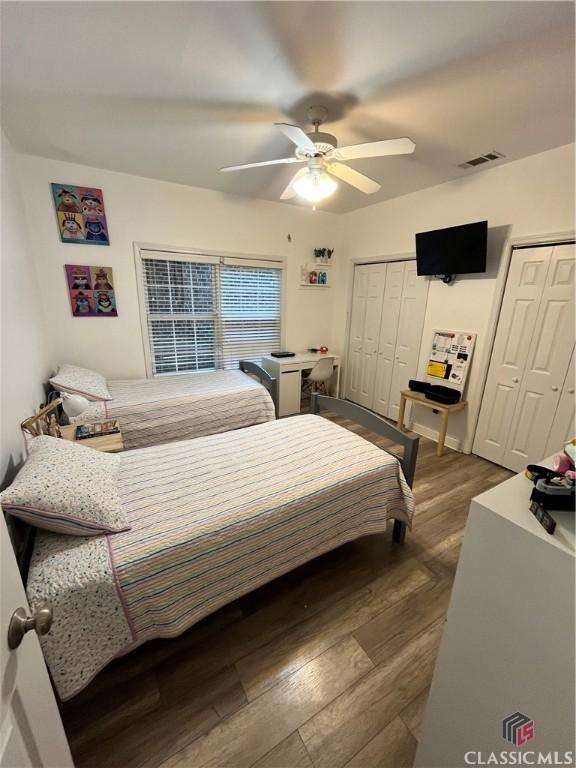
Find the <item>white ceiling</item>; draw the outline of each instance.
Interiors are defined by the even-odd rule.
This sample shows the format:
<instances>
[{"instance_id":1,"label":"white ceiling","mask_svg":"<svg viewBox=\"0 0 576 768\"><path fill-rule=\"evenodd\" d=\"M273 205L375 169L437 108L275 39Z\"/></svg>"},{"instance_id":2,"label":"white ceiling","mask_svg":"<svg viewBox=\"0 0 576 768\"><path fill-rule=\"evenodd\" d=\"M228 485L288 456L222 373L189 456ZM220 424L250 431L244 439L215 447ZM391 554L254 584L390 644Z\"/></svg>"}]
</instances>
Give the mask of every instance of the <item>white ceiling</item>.
<instances>
[{"instance_id":1,"label":"white ceiling","mask_svg":"<svg viewBox=\"0 0 576 768\"><path fill-rule=\"evenodd\" d=\"M243 195L276 200L296 168L292 166L254 169L233 174L219 174L219 167L291 155L293 146L271 123L303 121L309 103L324 103L333 115L325 129L336 134L341 145L409 135L417 144L415 155L358 161L349 164L382 183L381 191L369 197L342 184L326 209L343 212L472 173L458 168L459 163L494 149L504 153L508 161L574 141L574 4L565 2L2 2L3 118L5 130L18 151Z\"/></svg>"}]
</instances>

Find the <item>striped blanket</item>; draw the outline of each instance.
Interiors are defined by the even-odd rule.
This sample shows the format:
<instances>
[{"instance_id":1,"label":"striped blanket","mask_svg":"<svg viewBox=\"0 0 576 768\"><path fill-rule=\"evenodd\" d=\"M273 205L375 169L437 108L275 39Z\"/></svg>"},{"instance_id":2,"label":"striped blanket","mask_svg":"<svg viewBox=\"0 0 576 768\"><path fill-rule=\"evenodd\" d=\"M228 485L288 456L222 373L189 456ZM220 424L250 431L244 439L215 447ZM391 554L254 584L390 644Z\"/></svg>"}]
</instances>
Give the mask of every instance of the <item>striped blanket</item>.
<instances>
[{"instance_id":1,"label":"striped blanket","mask_svg":"<svg viewBox=\"0 0 576 768\"><path fill-rule=\"evenodd\" d=\"M152 638L173 637L218 608L319 555L363 535L383 532L391 516L411 525L414 502L396 459L362 438L322 417L309 415L271 422L233 432L119 454L121 461L119 491L133 529L107 537L86 539L39 531L29 575L28 594L34 607L47 600L53 603L55 620L51 632L41 639L45 656L61 698L73 697L111 659Z\"/></svg>"},{"instance_id":2,"label":"striped blanket","mask_svg":"<svg viewBox=\"0 0 576 768\"><path fill-rule=\"evenodd\" d=\"M93 402L82 415L71 420L77 424L114 418L119 420L125 449L145 447L232 430L275 419L274 405L268 391L253 378L236 369L138 380L107 381L107 385L113 400L105 402Z\"/></svg>"}]
</instances>

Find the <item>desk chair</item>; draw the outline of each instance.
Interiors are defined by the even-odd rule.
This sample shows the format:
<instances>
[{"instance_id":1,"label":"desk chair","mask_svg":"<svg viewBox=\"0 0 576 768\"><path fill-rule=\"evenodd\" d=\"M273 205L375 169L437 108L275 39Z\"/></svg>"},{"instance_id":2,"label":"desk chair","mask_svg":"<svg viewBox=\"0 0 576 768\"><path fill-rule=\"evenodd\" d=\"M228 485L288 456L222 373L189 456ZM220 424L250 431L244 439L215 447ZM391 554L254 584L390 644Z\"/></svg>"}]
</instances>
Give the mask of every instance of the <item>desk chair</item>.
<instances>
[{"instance_id":1,"label":"desk chair","mask_svg":"<svg viewBox=\"0 0 576 768\"><path fill-rule=\"evenodd\" d=\"M311 391L327 394L326 382L330 380L332 376L334 368L334 357L326 357L318 360L314 366L310 371L304 382L303 390L306 392Z\"/></svg>"}]
</instances>

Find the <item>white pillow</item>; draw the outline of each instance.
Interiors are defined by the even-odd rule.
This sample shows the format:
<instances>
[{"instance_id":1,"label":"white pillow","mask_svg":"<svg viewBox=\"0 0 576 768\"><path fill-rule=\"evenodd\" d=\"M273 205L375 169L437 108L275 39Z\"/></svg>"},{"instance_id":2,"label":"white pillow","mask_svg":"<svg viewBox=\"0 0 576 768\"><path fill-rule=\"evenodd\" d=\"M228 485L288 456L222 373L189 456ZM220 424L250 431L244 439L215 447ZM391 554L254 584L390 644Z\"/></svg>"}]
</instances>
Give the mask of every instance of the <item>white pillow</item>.
<instances>
[{"instance_id":1,"label":"white pillow","mask_svg":"<svg viewBox=\"0 0 576 768\"><path fill-rule=\"evenodd\" d=\"M38 436L31 441L29 457L11 485L0 494L0 503L4 511L34 526L58 533L85 536L113 533L129 529L128 519L122 507L117 485L120 458L64 439L47 436Z\"/></svg>"},{"instance_id":2,"label":"white pillow","mask_svg":"<svg viewBox=\"0 0 576 768\"><path fill-rule=\"evenodd\" d=\"M102 375L94 371L68 364L59 366L57 373L49 380L54 389L60 392L82 395L90 400L111 400L112 398L108 390L106 380Z\"/></svg>"}]
</instances>

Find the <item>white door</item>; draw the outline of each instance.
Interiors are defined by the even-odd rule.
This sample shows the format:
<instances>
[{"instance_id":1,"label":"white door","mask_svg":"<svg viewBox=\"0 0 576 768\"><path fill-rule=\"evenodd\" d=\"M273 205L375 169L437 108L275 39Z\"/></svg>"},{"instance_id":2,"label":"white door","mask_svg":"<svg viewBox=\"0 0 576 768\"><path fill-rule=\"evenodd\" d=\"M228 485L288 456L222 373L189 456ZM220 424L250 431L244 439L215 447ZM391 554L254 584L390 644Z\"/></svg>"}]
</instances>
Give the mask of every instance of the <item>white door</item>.
<instances>
[{"instance_id":1,"label":"white door","mask_svg":"<svg viewBox=\"0 0 576 768\"><path fill-rule=\"evenodd\" d=\"M529 463L545 458L546 445L568 368L574 337L574 245L518 249L513 253L474 445L474 453L519 472Z\"/></svg>"},{"instance_id":2,"label":"white door","mask_svg":"<svg viewBox=\"0 0 576 768\"><path fill-rule=\"evenodd\" d=\"M416 377L421 344L429 283L425 278L417 276L415 261L404 262L403 286L394 363L390 394L390 403L387 415L390 419L397 420L399 412L401 390L407 389L409 380Z\"/></svg>"},{"instance_id":3,"label":"white door","mask_svg":"<svg viewBox=\"0 0 576 768\"><path fill-rule=\"evenodd\" d=\"M5 768L28 768L32 767L73 768L73 763L55 699L36 633L32 631L27 632L18 648L9 650L7 640L8 627L13 611L21 606L29 616L30 611L3 515L0 515L1 563L1 592L0 615L1 620L0 657L2 684L2 709L0 721L0 767Z\"/></svg>"},{"instance_id":4,"label":"white door","mask_svg":"<svg viewBox=\"0 0 576 768\"><path fill-rule=\"evenodd\" d=\"M354 284L355 288L354 293L350 341L351 373L350 385L348 395L351 400L367 407L371 407L373 395L380 325L386 268L386 264L375 264L356 267L355 271L360 270L358 277L358 293L356 293L356 274ZM357 300L359 304L355 312L354 305ZM364 319L360 328L360 318Z\"/></svg>"},{"instance_id":5,"label":"white door","mask_svg":"<svg viewBox=\"0 0 576 768\"><path fill-rule=\"evenodd\" d=\"M575 354L573 349L572 355L568 370L552 426L544 453L545 456L550 456L555 453L561 451L564 445L570 440L576 436L576 411L575 388Z\"/></svg>"},{"instance_id":6,"label":"white door","mask_svg":"<svg viewBox=\"0 0 576 768\"><path fill-rule=\"evenodd\" d=\"M376 380L372 409L384 416L396 420L399 412L400 390L407 388L409 379L416 376L418 364L429 282L424 278L416 275L416 261L388 262L381 321Z\"/></svg>"},{"instance_id":7,"label":"white door","mask_svg":"<svg viewBox=\"0 0 576 768\"><path fill-rule=\"evenodd\" d=\"M540 247L513 251L486 384L473 449L474 453L498 464L502 464L519 391L519 387L526 365L529 347L534 331L539 308L553 247Z\"/></svg>"},{"instance_id":8,"label":"white door","mask_svg":"<svg viewBox=\"0 0 576 768\"><path fill-rule=\"evenodd\" d=\"M574 336L574 245L555 246L552 257L529 351L526 371L520 385L518 398L513 415L510 435L504 455L504 466L519 472L529 463L537 462L545 457L545 449L569 366Z\"/></svg>"},{"instance_id":9,"label":"white door","mask_svg":"<svg viewBox=\"0 0 576 768\"><path fill-rule=\"evenodd\" d=\"M364 325L366 310L366 301L368 290L369 265L358 265L354 270L353 294L348 357L348 378L347 395L350 400L356 401L359 396L361 384L361 360Z\"/></svg>"},{"instance_id":10,"label":"white door","mask_svg":"<svg viewBox=\"0 0 576 768\"><path fill-rule=\"evenodd\" d=\"M390 395L395 355L403 285L404 267L404 262L391 262L386 265L386 273L384 295L381 319L373 404L372 409L381 415L388 416Z\"/></svg>"}]
</instances>

